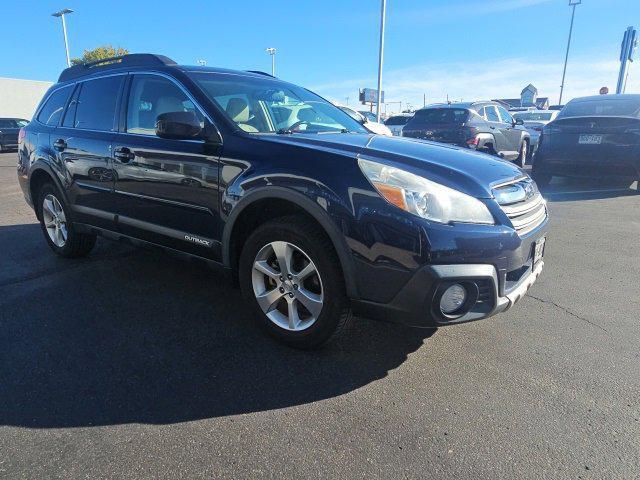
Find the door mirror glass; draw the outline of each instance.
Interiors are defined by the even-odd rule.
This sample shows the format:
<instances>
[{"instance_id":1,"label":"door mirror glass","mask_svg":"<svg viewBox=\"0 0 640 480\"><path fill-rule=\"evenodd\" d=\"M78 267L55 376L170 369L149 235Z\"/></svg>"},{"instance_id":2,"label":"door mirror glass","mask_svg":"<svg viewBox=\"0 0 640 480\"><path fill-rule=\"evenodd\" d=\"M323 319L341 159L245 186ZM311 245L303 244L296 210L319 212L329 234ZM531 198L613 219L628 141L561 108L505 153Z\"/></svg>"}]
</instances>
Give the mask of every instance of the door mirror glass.
<instances>
[{"instance_id":1,"label":"door mirror glass","mask_svg":"<svg viewBox=\"0 0 640 480\"><path fill-rule=\"evenodd\" d=\"M158 137L166 139L182 140L189 139L196 139L201 138L202 128L200 123L196 115L193 111L178 111L163 113L157 116L155 128L155 132Z\"/></svg>"},{"instance_id":2,"label":"door mirror glass","mask_svg":"<svg viewBox=\"0 0 640 480\"><path fill-rule=\"evenodd\" d=\"M516 118L514 122L516 126L517 125L524 125L524 121L520 118Z\"/></svg>"}]
</instances>

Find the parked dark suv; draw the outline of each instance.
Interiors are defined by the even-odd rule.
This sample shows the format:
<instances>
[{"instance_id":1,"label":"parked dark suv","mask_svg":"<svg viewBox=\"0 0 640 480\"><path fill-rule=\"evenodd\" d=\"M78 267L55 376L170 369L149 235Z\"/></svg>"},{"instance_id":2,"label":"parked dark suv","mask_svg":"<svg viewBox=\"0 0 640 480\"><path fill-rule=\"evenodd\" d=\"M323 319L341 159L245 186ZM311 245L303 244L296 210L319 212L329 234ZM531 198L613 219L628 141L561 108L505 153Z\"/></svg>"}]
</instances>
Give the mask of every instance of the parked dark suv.
<instances>
[{"instance_id":1,"label":"parked dark suv","mask_svg":"<svg viewBox=\"0 0 640 480\"><path fill-rule=\"evenodd\" d=\"M18 134L20 129L28 124L28 121L20 118L0 118L0 152L17 148L18 144Z\"/></svg>"},{"instance_id":2,"label":"parked dark suv","mask_svg":"<svg viewBox=\"0 0 640 480\"><path fill-rule=\"evenodd\" d=\"M523 168L529 155L530 135L523 126L523 120L514 119L504 107L496 102L471 102L434 105L418 110L412 118L403 129L403 136L423 139L462 146L496 155L514 162Z\"/></svg>"},{"instance_id":3,"label":"parked dark suv","mask_svg":"<svg viewBox=\"0 0 640 480\"><path fill-rule=\"evenodd\" d=\"M533 181L513 164L471 151L421 141L372 135L344 112L309 91L265 74L178 65L163 56L139 54L66 69L44 98L31 123L20 134L18 176L26 198L34 208L49 246L59 255L72 258L88 254L99 235L163 247L219 263L235 274L259 324L279 340L300 348L313 348L334 337L354 313L424 327L433 327L484 318L505 310L526 293L541 271L547 208Z\"/></svg>"}]
</instances>

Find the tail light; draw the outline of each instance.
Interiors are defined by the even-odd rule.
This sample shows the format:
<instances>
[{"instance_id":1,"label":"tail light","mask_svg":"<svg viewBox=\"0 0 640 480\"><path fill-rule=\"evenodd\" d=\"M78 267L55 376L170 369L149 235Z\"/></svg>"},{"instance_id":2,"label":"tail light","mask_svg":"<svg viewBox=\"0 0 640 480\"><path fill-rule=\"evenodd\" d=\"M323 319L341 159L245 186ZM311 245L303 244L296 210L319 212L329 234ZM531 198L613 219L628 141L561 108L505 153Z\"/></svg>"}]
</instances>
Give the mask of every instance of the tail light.
<instances>
[{"instance_id":1,"label":"tail light","mask_svg":"<svg viewBox=\"0 0 640 480\"><path fill-rule=\"evenodd\" d=\"M476 137L475 137L468 139L466 142L467 145L472 146L477 146L479 143L479 139Z\"/></svg>"},{"instance_id":2,"label":"tail light","mask_svg":"<svg viewBox=\"0 0 640 480\"><path fill-rule=\"evenodd\" d=\"M26 132L24 128L20 128L18 135L18 144L21 144L24 140L26 136Z\"/></svg>"}]
</instances>

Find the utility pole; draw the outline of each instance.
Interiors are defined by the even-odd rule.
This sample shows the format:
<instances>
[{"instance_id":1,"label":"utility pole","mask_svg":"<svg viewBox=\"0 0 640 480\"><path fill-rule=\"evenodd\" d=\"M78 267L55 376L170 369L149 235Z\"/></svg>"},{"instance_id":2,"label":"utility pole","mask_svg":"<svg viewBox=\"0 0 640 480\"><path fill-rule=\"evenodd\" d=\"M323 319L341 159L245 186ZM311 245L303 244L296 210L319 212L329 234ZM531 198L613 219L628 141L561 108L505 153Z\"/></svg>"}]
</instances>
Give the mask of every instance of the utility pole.
<instances>
[{"instance_id":1,"label":"utility pole","mask_svg":"<svg viewBox=\"0 0 640 480\"><path fill-rule=\"evenodd\" d=\"M66 55L67 67L71 66L67 34L65 16L67 14L73 13L73 10L66 8L52 14L52 16L61 18L62 23L64 40L65 48Z\"/></svg>"},{"instance_id":2,"label":"utility pole","mask_svg":"<svg viewBox=\"0 0 640 480\"><path fill-rule=\"evenodd\" d=\"M582 0L569 0L569 6L572 6L572 13L569 33L566 52L564 65L561 85L560 88L560 95L558 104L562 106L562 99L565 81L566 71L571 40L574 21L575 9L577 5L581 4Z\"/></svg>"},{"instance_id":3,"label":"utility pole","mask_svg":"<svg viewBox=\"0 0 640 480\"><path fill-rule=\"evenodd\" d=\"M272 64L271 71L271 75L275 77L275 60L276 48L270 47L266 49L266 51L271 57L271 66Z\"/></svg>"},{"instance_id":4,"label":"utility pole","mask_svg":"<svg viewBox=\"0 0 640 480\"><path fill-rule=\"evenodd\" d=\"M376 121L380 123L380 119L381 113L380 107L382 100L382 74L384 55L384 35L386 16L386 0L381 0L381 14L380 33L379 56L378 73L377 96L377 108Z\"/></svg>"}]
</instances>

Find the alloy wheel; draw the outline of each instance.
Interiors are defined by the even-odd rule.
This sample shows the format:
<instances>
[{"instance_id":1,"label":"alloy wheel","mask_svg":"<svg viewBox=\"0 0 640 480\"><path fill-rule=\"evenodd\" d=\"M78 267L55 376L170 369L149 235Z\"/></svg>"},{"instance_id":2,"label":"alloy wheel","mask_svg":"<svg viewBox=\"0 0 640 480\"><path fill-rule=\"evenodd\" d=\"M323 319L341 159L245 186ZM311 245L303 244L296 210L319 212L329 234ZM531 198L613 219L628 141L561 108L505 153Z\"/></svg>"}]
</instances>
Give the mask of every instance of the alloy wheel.
<instances>
[{"instance_id":1,"label":"alloy wheel","mask_svg":"<svg viewBox=\"0 0 640 480\"><path fill-rule=\"evenodd\" d=\"M288 242L282 241L274 241L262 247L254 259L252 274L252 284L255 297L264 314L276 325L286 330L293 331L302 331L312 326L318 318L322 310L324 298L322 283L319 271L308 255L300 248Z\"/></svg>"},{"instance_id":2,"label":"alloy wheel","mask_svg":"<svg viewBox=\"0 0 640 480\"><path fill-rule=\"evenodd\" d=\"M55 196L51 194L49 194L44 197L42 211L44 226L51 241L58 247L62 248L66 243L68 235L66 216L61 204Z\"/></svg>"}]
</instances>

